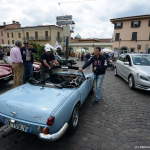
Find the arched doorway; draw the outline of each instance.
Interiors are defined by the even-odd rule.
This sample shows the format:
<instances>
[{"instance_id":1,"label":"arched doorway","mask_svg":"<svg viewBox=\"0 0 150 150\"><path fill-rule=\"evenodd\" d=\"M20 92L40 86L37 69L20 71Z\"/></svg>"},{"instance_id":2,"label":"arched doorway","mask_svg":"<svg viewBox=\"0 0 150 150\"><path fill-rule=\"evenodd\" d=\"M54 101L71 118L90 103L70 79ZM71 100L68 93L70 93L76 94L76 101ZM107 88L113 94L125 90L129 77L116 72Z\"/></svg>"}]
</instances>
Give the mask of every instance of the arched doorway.
<instances>
[{"instance_id":1,"label":"arched doorway","mask_svg":"<svg viewBox=\"0 0 150 150\"><path fill-rule=\"evenodd\" d=\"M120 54L128 53L128 48L126 47L121 47L120 52Z\"/></svg>"}]
</instances>

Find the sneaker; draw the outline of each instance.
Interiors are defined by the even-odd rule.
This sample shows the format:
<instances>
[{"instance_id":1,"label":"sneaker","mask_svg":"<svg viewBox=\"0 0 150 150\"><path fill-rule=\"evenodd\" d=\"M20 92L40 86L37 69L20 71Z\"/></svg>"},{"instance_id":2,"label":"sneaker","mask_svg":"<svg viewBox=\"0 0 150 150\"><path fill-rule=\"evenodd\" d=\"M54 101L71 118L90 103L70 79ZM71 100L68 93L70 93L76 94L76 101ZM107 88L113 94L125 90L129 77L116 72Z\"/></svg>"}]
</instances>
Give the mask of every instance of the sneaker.
<instances>
[{"instance_id":1,"label":"sneaker","mask_svg":"<svg viewBox=\"0 0 150 150\"><path fill-rule=\"evenodd\" d=\"M96 100L91 104L94 105L99 103L100 102Z\"/></svg>"}]
</instances>

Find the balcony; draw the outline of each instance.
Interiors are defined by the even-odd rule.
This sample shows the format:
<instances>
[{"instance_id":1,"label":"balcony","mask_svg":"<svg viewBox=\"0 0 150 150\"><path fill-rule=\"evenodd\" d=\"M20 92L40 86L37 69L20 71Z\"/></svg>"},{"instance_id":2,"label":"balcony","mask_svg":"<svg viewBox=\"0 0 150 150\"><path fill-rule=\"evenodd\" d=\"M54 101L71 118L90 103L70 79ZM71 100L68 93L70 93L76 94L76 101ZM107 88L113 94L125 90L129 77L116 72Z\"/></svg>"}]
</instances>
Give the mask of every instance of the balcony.
<instances>
[{"instance_id":1,"label":"balcony","mask_svg":"<svg viewBox=\"0 0 150 150\"><path fill-rule=\"evenodd\" d=\"M38 41L43 40L41 41L45 40L43 41L47 40L51 40L50 36L43 36L35 37L31 36L29 37L24 37L21 39L26 40L30 40L30 41L34 40L32 41L37 40L35 41L40 40Z\"/></svg>"},{"instance_id":2,"label":"balcony","mask_svg":"<svg viewBox=\"0 0 150 150\"><path fill-rule=\"evenodd\" d=\"M55 39L59 42L62 42L62 37L58 37Z\"/></svg>"}]
</instances>

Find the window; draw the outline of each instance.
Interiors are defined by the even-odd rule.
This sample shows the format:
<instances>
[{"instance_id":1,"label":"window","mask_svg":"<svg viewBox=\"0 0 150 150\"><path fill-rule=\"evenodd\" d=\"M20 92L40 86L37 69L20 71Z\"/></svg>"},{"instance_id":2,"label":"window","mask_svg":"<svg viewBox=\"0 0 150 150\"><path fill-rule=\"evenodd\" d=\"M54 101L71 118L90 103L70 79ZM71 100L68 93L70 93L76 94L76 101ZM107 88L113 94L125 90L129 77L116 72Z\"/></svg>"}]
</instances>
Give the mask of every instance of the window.
<instances>
[{"instance_id":1,"label":"window","mask_svg":"<svg viewBox=\"0 0 150 150\"><path fill-rule=\"evenodd\" d=\"M38 37L38 32L36 30L35 34L35 38L37 41Z\"/></svg>"},{"instance_id":2,"label":"window","mask_svg":"<svg viewBox=\"0 0 150 150\"><path fill-rule=\"evenodd\" d=\"M48 39L48 31L45 31L45 38Z\"/></svg>"},{"instance_id":3,"label":"window","mask_svg":"<svg viewBox=\"0 0 150 150\"><path fill-rule=\"evenodd\" d=\"M133 41L137 41L137 32L132 32L132 39Z\"/></svg>"},{"instance_id":4,"label":"window","mask_svg":"<svg viewBox=\"0 0 150 150\"><path fill-rule=\"evenodd\" d=\"M10 42L8 39L8 44L9 46Z\"/></svg>"},{"instance_id":5,"label":"window","mask_svg":"<svg viewBox=\"0 0 150 150\"><path fill-rule=\"evenodd\" d=\"M13 33L11 33L12 37L13 39Z\"/></svg>"},{"instance_id":6,"label":"window","mask_svg":"<svg viewBox=\"0 0 150 150\"><path fill-rule=\"evenodd\" d=\"M4 44L4 40L2 38L2 44Z\"/></svg>"},{"instance_id":7,"label":"window","mask_svg":"<svg viewBox=\"0 0 150 150\"><path fill-rule=\"evenodd\" d=\"M150 39L150 33L149 35L149 41Z\"/></svg>"},{"instance_id":8,"label":"window","mask_svg":"<svg viewBox=\"0 0 150 150\"><path fill-rule=\"evenodd\" d=\"M26 32L26 40L29 40L29 32Z\"/></svg>"},{"instance_id":9,"label":"window","mask_svg":"<svg viewBox=\"0 0 150 150\"><path fill-rule=\"evenodd\" d=\"M60 32L57 32L57 36L59 40L60 37Z\"/></svg>"},{"instance_id":10,"label":"window","mask_svg":"<svg viewBox=\"0 0 150 150\"><path fill-rule=\"evenodd\" d=\"M148 25L150 28L150 21L149 19Z\"/></svg>"},{"instance_id":11,"label":"window","mask_svg":"<svg viewBox=\"0 0 150 150\"><path fill-rule=\"evenodd\" d=\"M115 41L119 41L120 35L120 33L116 33Z\"/></svg>"},{"instance_id":12,"label":"window","mask_svg":"<svg viewBox=\"0 0 150 150\"><path fill-rule=\"evenodd\" d=\"M1 29L1 36L3 36L3 31Z\"/></svg>"},{"instance_id":13,"label":"window","mask_svg":"<svg viewBox=\"0 0 150 150\"><path fill-rule=\"evenodd\" d=\"M7 38L9 38L9 33L7 33Z\"/></svg>"},{"instance_id":14,"label":"window","mask_svg":"<svg viewBox=\"0 0 150 150\"><path fill-rule=\"evenodd\" d=\"M117 29L122 29L123 25L123 23L115 23L115 24L114 28Z\"/></svg>"},{"instance_id":15,"label":"window","mask_svg":"<svg viewBox=\"0 0 150 150\"><path fill-rule=\"evenodd\" d=\"M130 48L130 52L135 52L135 48Z\"/></svg>"},{"instance_id":16,"label":"window","mask_svg":"<svg viewBox=\"0 0 150 150\"><path fill-rule=\"evenodd\" d=\"M18 37L21 38L21 33L18 33Z\"/></svg>"},{"instance_id":17,"label":"window","mask_svg":"<svg viewBox=\"0 0 150 150\"><path fill-rule=\"evenodd\" d=\"M12 40L12 44L14 44L14 40Z\"/></svg>"},{"instance_id":18,"label":"window","mask_svg":"<svg viewBox=\"0 0 150 150\"><path fill-rule=\"evenodd\" d=\"M132 21L131 24L131 28L135 28L140 27L141 21Z\"/></svg>"}]
</instances>

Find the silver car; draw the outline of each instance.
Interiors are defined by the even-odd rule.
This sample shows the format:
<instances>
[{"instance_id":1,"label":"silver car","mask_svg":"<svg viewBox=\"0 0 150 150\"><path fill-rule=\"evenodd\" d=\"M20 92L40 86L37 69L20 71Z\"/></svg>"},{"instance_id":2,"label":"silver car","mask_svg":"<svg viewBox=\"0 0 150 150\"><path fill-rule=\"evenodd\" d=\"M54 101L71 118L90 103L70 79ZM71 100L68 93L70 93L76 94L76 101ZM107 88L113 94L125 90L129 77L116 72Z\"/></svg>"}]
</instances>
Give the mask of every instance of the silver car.
<instances>
[{"instance_id":1,"label":"silver car","mask_svg":"<svg viewBox=\"0 0 150 150\"><path fill-rule=\"evenodd\" d=\"M127 81L130 89L134 89L135 88L150 91L150 54L130 54L126 53L128 54L122 54L118 59L116 62L114 72L115 76L120 76Z\"/></svg>"}]
</instances>

